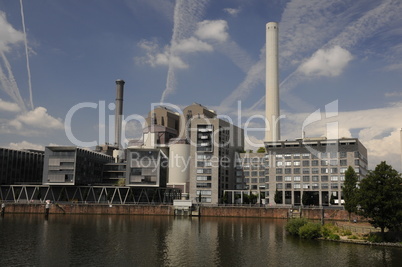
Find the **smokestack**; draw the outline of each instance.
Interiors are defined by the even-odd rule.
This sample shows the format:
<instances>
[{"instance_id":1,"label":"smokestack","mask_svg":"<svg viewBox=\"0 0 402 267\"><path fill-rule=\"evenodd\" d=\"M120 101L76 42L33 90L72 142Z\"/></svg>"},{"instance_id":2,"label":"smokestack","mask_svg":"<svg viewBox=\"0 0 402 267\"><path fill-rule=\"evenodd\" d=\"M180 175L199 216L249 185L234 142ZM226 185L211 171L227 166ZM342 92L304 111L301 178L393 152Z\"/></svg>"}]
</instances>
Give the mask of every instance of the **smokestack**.
<instances>
[{"instance_id":1,"label":"smokestack","mask_svg":"<svg viewBox=\"0 0 402 267\"><path fill-rule=\"evenodd\" d=\"M279 107L279 92L278 49L278 23L274 22L270 22L266 24L266 108L266 119L268 123L266 126L265 135L265 141L269 142L276 141L280 140Z\"/></svg>"},{"instance_id":2,"label":"smokestack","mask_svg":"<svg viewBox=\"0 0 402 267\"><path fill-rule=\"evenodd\" d=\"M121 136L122 126L123 102L123 98L124 84L125 84L124 80L116 80L116 96L115 123L115 146L117 146L120 150L121 146Z\"/></svg>"}]
</instances>

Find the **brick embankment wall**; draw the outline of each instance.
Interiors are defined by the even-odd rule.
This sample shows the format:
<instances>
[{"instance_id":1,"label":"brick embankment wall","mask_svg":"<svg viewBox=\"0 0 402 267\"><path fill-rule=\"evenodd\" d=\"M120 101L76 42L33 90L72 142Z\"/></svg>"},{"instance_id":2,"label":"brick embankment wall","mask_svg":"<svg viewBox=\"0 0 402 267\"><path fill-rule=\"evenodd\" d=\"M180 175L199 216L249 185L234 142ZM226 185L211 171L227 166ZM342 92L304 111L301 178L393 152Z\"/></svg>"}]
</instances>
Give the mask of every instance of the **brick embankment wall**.
<instances>
[{"instance_id":1,"label":"brick embankment wall","mask_svg":"<svg viewBox=\"0 0 402 267\"><path fill-rule=\"evenodd\" d=\"M249 217L272 218L288 218L288 209L280 208L263 208L257 207L259 208L253 207L210 207L206 206L201 208L201 216L229 217Z\"/></svg>"},{"instance_id":2,"label":"brick embankment wall","mask_svg":"<svg viewBox=\"0 0 402 267\"><path fill-rule=\"evenodd\" d=\"M49 214L111 214L144 215L159 215L174 216L174 207L171 205L118 205L84 204L50 204ZM201 206L200 212L201 216L218 217L243 217L270 218L287 219L289 216L289 208L261 207L245 207ZM347 210L327 209L301 209L301 217L313 220L321 220L323 215L325 220L344 221L348 221L349 217ZM45 214L45 204L13 204L6 204L6 213L34 213ZM352 214L351 220L357 219L360 222L368 221L365 218Z\"/></svg>"},{"instance_id":3,"label":"brick embankment wall","mask_svg":"<svg viewBox=\"0 0 402 267\"><path fill-rule=\"evenodd\" d=\"M174 211L173 206L151 205L113 205L111 206L107 205L79 204L81 205L73 204L51 204L49 210L49 214L116 214L139 215L173 215ZM45 204L7 204L5 213L45 213Z\"/></svg>"}]
</instances>

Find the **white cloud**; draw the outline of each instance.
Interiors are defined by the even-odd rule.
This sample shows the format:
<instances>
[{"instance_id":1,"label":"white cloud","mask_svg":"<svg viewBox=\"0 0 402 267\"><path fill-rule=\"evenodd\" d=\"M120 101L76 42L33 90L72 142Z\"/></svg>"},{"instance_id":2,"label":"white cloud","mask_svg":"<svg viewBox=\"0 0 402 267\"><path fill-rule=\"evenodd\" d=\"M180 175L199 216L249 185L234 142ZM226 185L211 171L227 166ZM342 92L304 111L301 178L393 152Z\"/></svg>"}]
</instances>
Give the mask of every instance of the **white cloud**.
<instances>
[{"instance_id":1,"label":"white cloud","mask_svg":"<svg viewBox=\"0 0 402 267\"><path fill-rule=\"evenodd\" d=\"M21 111L20 107L15 103L5 101L1 99L0 100L0 110L11 112L17 112Z\"/></svg>"},{"instance_id":2,"label":"white cloud","mask_svg":"<svg viewBox=\"0 0 402 267\"><path fill-rule=\"evenodd\" d=\"M203 21L198 23L198 27L196 31L195 30L195 35L201 39L206 40L206 39L220 42L224 42L228 39L229 35L227 32L228 28L228 25L226 21L222 20L205 20Z\"/></svg>"},{"instance_id":3,"label":"white cloud","mask_svg":"<svg viewBox=\"0 0 402 267\"><path fill-rule=\"evenodd\" d=\"M47 113L47 109L43 107L38 107L33 110L26 113L20 115L15 119L8 123L16 128L16 129L21 130L24 125L35 128L46 129L64 129L64 126L60 118L55 118L51 116Z\"/></svg>"},{"instance_id":4,"label":"white cloud","mask_svg":"<svg viewBox=\"0 0 402 267\"><path fill-rule=\"evenodd\" d=\"M236 16L240 13L241 9L240 8L234 9L236 8L225 8L224 11L230 15L235 16Z\"/></svg>"},{"instance_id":5,"label":"white cloud","mask_svg":"<svg viewBox=\"0 0 402 267\"><path fill-rule=\"evenodd\" d=\"M204 52L209 52L213 51L213 47L207 43L204 42L193 37L189 37L191 38L180 40L174 47L174 52L181 53L185 53Z\"/></svg>"},{"instance_id":6,"label":"white cloud","mask_svg":"<svg viewBox=\"0 0 402 267\"><path fill-rule=\"evenodd\" d=\"M10 50L10 44L16 44L23 41L24 39L24 35L22 32L18 31L12 27L13 26L7 22L6 16L4 12L0 11L0 51L2 52L6 52Z\"/></svg>"},{"instance_id":7,"label":"white cloud","mask_svg":"<svg viewBox=\"0 0 402 267\"><path fill-rule=\"evenodd\" d=\"M44 146L43 145L35 144L29 142L24 140L24 141L17 143L10 143L8 147L11 149L21 150L26 149L43 150L44 150Z\"/></svg>"},{"instance_id":8,"label":"white cloud","mask_svg":"<svg viewBox=\"0 0 402 267\"><path fill-rule=\"evenodd\" d=\"M314 53L311 58L307 60L299 66L298 71L308 76L323 76L332 77L340 75L349 62L353 59L353 57L350 52L344 49L339 46L336 46L330 49L321 49Z\"/></svg>"}]
</instances>

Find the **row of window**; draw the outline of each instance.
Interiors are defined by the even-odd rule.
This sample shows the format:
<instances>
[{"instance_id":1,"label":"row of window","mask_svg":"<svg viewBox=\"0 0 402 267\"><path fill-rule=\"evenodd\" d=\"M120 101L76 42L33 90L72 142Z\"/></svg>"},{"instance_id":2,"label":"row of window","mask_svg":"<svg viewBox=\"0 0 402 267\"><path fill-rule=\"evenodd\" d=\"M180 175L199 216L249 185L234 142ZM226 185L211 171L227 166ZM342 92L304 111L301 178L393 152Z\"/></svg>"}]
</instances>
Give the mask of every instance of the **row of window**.
<instances>
[{"instance_id":1,"label":"row of window","mask_svg":"<svg viewBox=\"0 0 402 267\"><path fill-rule=\"evenodd\" d=\"M294 176L293 179L294 182L300 182L302 178L303 183L304 182L309 182L310 180L314 182L319 182L321 178L321 182L326 182L330 180L331 181L343 181L345 180L345 176L343 175L338 176L336 175L327 176L329 175L323 175L321 176ZM292 177L290 176L284 176L286 177L280 176L276 176L276 182L280 182L284 181L286 182L290 182L292 181Z\"/></svg>"},{"instance_id":2,"label":"row of window","mask_svg":"<svg viewBox=\"0 0 402 267\"><path fill-rule=\"evenodd\" d=\"M338 165L343 166L347 166L348 164L347 160L345 159L338 160L336 159L333 160L315 160L291 161L276 161L276 165L277 167L286 166L336 166ZM354 165L359 165L359 159L355 159Z\"/></svg>"},{"instance_id":3,"label":"row of window","mask_svg":"<svg viewBox=\"0 0 402 267\"><path fill-rule=\"evenodd\" d=\"M338 189L342 188L343 184L335 183L324 183L320 184L316 183L311 184L307 183L284 183L286 184L281 183L277 183L276 185L276 189L292 189L292 185L293 185L293 189L319 189L321 184L321 189Z\"/></svg>"}]
</instances>

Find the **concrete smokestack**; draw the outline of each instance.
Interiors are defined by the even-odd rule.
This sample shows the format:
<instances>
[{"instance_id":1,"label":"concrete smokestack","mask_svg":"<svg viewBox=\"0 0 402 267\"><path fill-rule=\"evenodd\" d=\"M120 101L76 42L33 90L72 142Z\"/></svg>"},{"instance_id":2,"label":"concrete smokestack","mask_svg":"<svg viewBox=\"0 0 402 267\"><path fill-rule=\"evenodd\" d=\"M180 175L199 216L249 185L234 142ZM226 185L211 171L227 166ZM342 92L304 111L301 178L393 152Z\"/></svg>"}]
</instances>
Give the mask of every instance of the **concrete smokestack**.
<instances>
[{"instance_id":1,"label":"concrete smokestack","mask_svg":"<svg viewBox=\"0 0 402 267\"><path fill-rule=\"evenodd\" d=\"M123 100L124 84L125 84L124 80L116 80L116 99L115 106L116 104L115 115L115 146L117 146L120 150L121 146L121 139L123 112Z\"/></svg>"},{"instance_id":2,"label":"concrete smokestack","mask_svg":"<svg viewBox=\"0 0 402 267\"><path fill-rule=\"evenodd\" d=\"M278 44L278 23L274 22L270 22L266 24L266 108L266 120L270 123L266 125L265 136L265 141L269 142L276 141L280 140L279 107L279 83Z\"/></svg>"}]
</instances>

